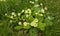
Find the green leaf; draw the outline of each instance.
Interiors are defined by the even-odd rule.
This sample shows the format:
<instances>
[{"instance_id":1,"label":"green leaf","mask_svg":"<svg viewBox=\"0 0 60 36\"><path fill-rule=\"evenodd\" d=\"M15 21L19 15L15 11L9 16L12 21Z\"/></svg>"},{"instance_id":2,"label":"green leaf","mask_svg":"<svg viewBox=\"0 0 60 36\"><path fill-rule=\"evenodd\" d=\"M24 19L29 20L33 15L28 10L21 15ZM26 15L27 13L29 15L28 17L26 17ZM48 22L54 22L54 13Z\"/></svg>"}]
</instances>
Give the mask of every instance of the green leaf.
<instances>
[{"instance_id":1,"label":"green leaf","mask_svg":"<svg viewBox=\"0 0 60 36\"><path fill-rule=\"evenodd\" d=\"M45 31L46 24L41 22L39 22L38 27L39 29L43 31L44 29Z\"/></svg>"},{"instance_id":2,"label":"green leaf","mask_svg":"<svg viewBox=\"0 0 60 36\"><path fill-rule=\"evenodd\" d=\"M25 29L30 29L32 27L29 25L22 27Z\"/></svg>"},{"instance_id":3,"label":"green leaf","mask_svg":"<svg viewBox=\"0 0 60 36\"><path fill-rule=\"evenodd\" d=\"M25 20L27 20L27 22L30 22L34 20L35 19L31 16Z\"/></svg>"},{"instance_id":4,"label":"green leaf","mask_svg":"<svg viewBox=\"0 0 60 36\"><path fill-rule=\"evenodd\" d=\"M22 29L22 26L18 26L14 27L14 29L18 30Z\"/></svg>"}]
</instances>

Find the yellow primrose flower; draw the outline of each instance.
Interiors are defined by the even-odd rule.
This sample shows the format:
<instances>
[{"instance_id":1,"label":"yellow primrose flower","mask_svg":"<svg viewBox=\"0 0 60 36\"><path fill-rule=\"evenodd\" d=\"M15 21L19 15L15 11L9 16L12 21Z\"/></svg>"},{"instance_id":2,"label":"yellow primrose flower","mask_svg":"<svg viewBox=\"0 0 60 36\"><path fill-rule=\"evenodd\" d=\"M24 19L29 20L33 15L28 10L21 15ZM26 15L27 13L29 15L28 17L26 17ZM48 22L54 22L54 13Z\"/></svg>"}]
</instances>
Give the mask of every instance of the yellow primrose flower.
<instances>
[{"instance_id":1,"label":"yellow primrose flower","mask_svg":"<svg viewBox=\"0 0 60 36\"><path fill-rule=\"evenodd\" d=\"M15 17L16 17L16 16L15 12L10 13Z\"/></svg>"},{"instance_id":2,"label":"yellow primrose flower","mask_svg":"<svg viewBox=\"0 0 60 36\"><path fill-rule=\"evenodd\" d=\"M38 7L41 6L37 4L35 5L34 6L34 7Z\"/></svg>"},{"instance_id":3,"label":"yellow primrose flower","mask_svg":"<svg viewBox=\"0 0 60 36\"><path fill-rule=\"evenodd\" d=\"M5 13L5 16L7 16L7 13Z\"/></svg>"},{"instance_id":4,"label":"yellow primrose flower","mask_svg":"<svg viewBox=\"0 0 60 36\"><path fill-rule=\"evenodd\" d=\"M28 13L27 9L26 11L25 9L25 13Z\"/></svg>"},{"instance_id":5,"label":"yellow primrose flower","mask_svg":"<svg viewBox=\"0 0 60 36\"><path fill-rule=\"evenodd\" d=\"M40 3L41 6L44 4Z\"/></svg>"},{"instance_id":6,"label":"yellow primrose flower","mask_svg":"<svg viewBox=\"0 0 60 36\"><path fill-rule=\"evenodd\" d=\"M30 25L36 27L38 26L37 21L38 23L38 19L34 19L31 23Z\"/></svg>"},{"instance_id":7,"label":"yellow primrose flower","mask_svg":"<svg viewBox=\"0 0 60 36\"><path fill-rule=\"evenodd\" d=\"M11 16L9 17L13 19L13 16Z\"/></svg>"},{"instance_id":8,"label":"yellow primrose flower","mask_svg":"<svg viewBox=\"0 0 60 36\"><path fill-rule=\"evenodd\" d=\"M34 19L34 22L38 22L38 19Z\"/></svg>"},{"instance_id":9,"label":"yellow primrose flower","mask_svg":"<svg viewBox=\"0 0 60 36\"><path fill-rule=\"evenodd\" d=\"M27 19L29 16L30 15L26 15Z\"/></svg>"},{"instance_id":10,"label":"yellow primrose flower","mask_svg":"<svg viewBox=\"0 0 60 36\"><path fill-rule=\"evenodd\" d=\"M47 7L43 8L46 10L47 10Z\"/></svg>"},{"instance_id":11,"label":"yellow primrose flower","mask_svg":"<svg viewBox=\"0 0 60 36\"><path fill-rule=\"evenodd\" d=\"M32 12L31 13L31 9L27 9L26 11L25 9L25 13L28 13L30 16Z\"/></svg>"},{"instance_id":12,"label":"yellow primrose flower","mask_svg":"<svg viewBox=\"0 0 60 36\"><path fill-rule=\"evenodd\" d=\"M28 22L24 22L23 25L26 26L30 24Z\"/></svg>"},{"instance_id":13,"label":"yellow primrose flower","mask_svg":"<svg viewBox=\"0 0 60 36\"><path fill-rule=\"evenodd\" d=\"M22 10L22 14L24 11L25 10Z\"/></svg>"},{"instance_id":14,"label":"yellow primrose flower","mask_svg":"<svg viewBox=\"0 0 60 36\"><path fill-rule=\"evenodd\" d=\"M23 23L19 22L17 23L20 25Z\"/></svg>"},{"instance_id":15,"label":"yellow primrose flower","mask_svg":"<svg viewBox=\"0 0 60 36\"><path fill-rule=\"evenodd\" d=\"M31 9L27 9L29 13L30 15L31 13Z\"/></svg>"},{"instance_id":16,"label":"yellow primrose flower","mask_svg":"<svg viewBox=\"0 0 60 36\"><path fill-rule=\"evenodd\" d=\"M41 12L44 13L45 13L45 11L42 7Z\"/></svg>"},{"instance_id":17,"label":"yellow primrose flower","mask_svg":"<svg viewBox=\"0 0 60 36\"><path fill-rule=\"evenodd\" d=\"M10 24L11 23L14 21L10 20Z\"/></svg>"},{"instance_id":18,"label":"yellow primrose flower","mask_svg":"<svg viewBox=\"0 0 60 36\"><path fill-rule=\"evenodd\" d=\"M38 14L39 16L43 16L43 14Z\"/></svg>"},{"instance_id":19,"label":"yellow primrose flower","mask_svg":"<svg viewBox=\"0 0 60 36\"><path fill-rule=\"evenodd\" d=\"M37 15L39 13L34 13Z\"/></svg>"},{"instance_id":20,"label":"yellow primrose flower","mask_svg":"<svg viewBox=\"0 0 60 36\"><path fill-rule=\"evenodd\" d=\"M49 17L48 15L48 19L51 19L50 15Z\"/></svg>"},{"instance_id":21,"label":"yellow primrose flower","mask_svg":"<svg viewBox=\"0 0 60 36\"><path fill-rule=\"evenodd\" d=\"M15 12L10 13L13 15L15 15Z\"/></svg>"},{"instance_id":22,"label":"yellow primrose flower","mask_svg":"<svg viewBox=\"0 0 60 36\"><path fill-rule=\"evenodd\" d=\"M18 13L18 16L22 15L20 14L22 13Z\"/></svg>"},{"instance_id":23,"label":"yellow primrose flower","mask_svg":"<svg viewBox=\"0 0 60 36\"><path fill-rule=\"evenodd\" d=\"M32 1L29 2L32 4L34 4L34 2Z\"/></svg>"},{"instance_id":24,"label":"yellow primrose flower","mask_svg":"<svg viewBox=\"0 0 60 36\"><path fill-rule=\"evenodd\" d=\"M13 16L16 17L16 14Z\"/></svg>"},{"instance_id":25,"label":"yellow primrose flower","mask_svg":"<svg viewBox=\"0 0 60 36\"><path fill-rule=\"evenodd\" d=\"M34 27L37 27L38 26L36 22L31 22L31 24L30 25Z\"/></svg>"}]
</instances>

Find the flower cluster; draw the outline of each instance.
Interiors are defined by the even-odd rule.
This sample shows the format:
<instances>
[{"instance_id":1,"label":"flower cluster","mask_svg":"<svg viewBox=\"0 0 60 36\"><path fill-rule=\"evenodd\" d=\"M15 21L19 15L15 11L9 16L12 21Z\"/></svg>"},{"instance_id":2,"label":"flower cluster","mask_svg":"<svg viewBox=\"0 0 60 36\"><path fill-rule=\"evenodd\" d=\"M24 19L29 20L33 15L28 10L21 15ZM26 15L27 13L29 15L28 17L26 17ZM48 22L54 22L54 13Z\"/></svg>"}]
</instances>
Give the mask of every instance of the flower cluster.
<instances>
[{"instance_id":1,"label":"flower cluster","mask_svg":"<svg viewBox=\"0 0 60 36\"><path fill-rule=\"evenodd\" d=\"M32 8L28 8L24 10L23 8L20 12L16 13L16 12L13 12L9 14L8 13L5 13L5 16L7 16L8 18L10 18L10 21L9 21L10 23L14 23L17 22L19 26L23 26L24 29L26 29L26 28L28 29L31 28L31 25L33 27L41 28L45 26L39 27L38 26L45 25L45 24L41 24L41 23L43 23L44 20L44 23L46 23L47 24L47 21L46 20L48 20L49 22L48 23L50 22L51 17L49 16L49 14L46 14L47 12L44 12L48 10L47 7L44 8L40 6L43 6L43 3L40 3L40 4L35 4L35 2L37 2L38 0L35 0L35 2L31 1L29 3L34 4L34 6ZM25 19L25 20L22 20ZM38 24L41 24L41 25ZM34 18L32 19L32 18ZM40 23L40 22L42 22ZM41 8L40 8L41 7ZM48 16L47 15L48 15ZM45 22L46 21L46 22Z\"/></svg>"},{"instance_id":2,"label":"flower cluster","mask_svg":"<svg viewBox=\"0 0 60 36\"><path fill-rule=\"evenodd\" d=\"M34 19L31 23L30 25L36 27L38 26L38 19Z\"/></svg>"}]
</instances>

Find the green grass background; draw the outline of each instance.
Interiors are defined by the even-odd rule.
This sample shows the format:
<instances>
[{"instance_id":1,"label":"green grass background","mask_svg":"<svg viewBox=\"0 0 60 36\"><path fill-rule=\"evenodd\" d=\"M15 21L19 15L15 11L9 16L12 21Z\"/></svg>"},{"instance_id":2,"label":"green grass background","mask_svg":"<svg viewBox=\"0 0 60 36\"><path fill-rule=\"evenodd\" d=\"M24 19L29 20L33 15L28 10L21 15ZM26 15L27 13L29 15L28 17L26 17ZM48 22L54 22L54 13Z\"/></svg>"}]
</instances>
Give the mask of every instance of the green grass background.
<instances>
[{"instance_id":1,"label":"green grass background","mask_svg":"<svg viewBox=\"0 0 60 36\"><path fill-rule=\"evenodd\" d=\"M5 13L11 13L13 11L17 12L16 13L21 11L23 9L32 7L29 2L30 0L7 0L6 2L2 1L0 1L0 22L3 22L1 23L0 24L0 36L18 36L17 33L18 32L13 32L9 27L10 24L8 24L9 19L8 21L7 18L2 15ZM42 36L60 36L60 0L40 0L38 1L43 3L45 4L43 5L48 7L48 11L52 14L50 15L55 17L53 21L54 25L52 27L48 28L46 28L45 32L44 30L44 35ZM22 36L26 36L24 35L19 35ZM33 1L35 0L32 0ZM12 33L9 33L10 32Z\"/></svg>"}]
</instances>

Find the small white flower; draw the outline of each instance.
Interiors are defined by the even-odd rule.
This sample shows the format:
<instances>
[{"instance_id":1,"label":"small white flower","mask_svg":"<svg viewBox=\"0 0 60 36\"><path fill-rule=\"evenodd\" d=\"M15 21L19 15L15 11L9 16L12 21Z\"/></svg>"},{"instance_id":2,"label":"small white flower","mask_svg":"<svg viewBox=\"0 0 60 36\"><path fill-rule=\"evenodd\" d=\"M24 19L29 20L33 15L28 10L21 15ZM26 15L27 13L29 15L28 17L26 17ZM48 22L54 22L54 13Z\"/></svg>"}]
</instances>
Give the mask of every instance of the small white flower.
<instances>
[{"instance_id":1,"label":"small white flower","mask_svg":"<svg viewBox=\"0 0 60 36\"><path fill-rule=\"evenodd\" d=\"M13 19L13 16L11 16L9 17Z\"/></svg>"},{"instance_id":2,"label":"small white flower","mask_svg":"<svg viewBox=\"0 0 60 36\"><path fill-rule=\"evenodd\" d=\"M15 12L10 13L15 17L16 17L16 16Z\"/></svg>"},{"instance_id":3,"label":"small white flower","mask_svg":"<svg viewBox=\"0 0 60 36\"><path fill-rule=\"evenodd\" d=\"M38 19L34 19L31 23L30 25L36 27L38 26L37 21L38 23Z\"/></svg>"},{"instance_id":4,"label":"small white flower","mask_svg":"<svg viewBox=\"0 0 60 36\"><path fill-rule=\"evenodd\" d=\"M22 14L24 11L25 10L22 10Z\"/></svg>"},{"instance_id":5,"label":"small white flower","mask_svg":"<svg viewBox=\"0 0 60 36\"><path fill-rule=\"evenodd\" d=\"M41 12L44 13L45 13L45 11L42 7Z\"/></svg>"},{"instance_id":6,"label":"small white flower","mask_svg":"<svg viewBox=\"0 0 60 36\"><path fill-rule=\"evenodd\" d=\"M30 11L32 10L28 8L27 10Z\"/></svg>"},{"instance_id":7,"label":"small white flower","mask_svg":"<svg viewBox=\"0 0 60 36\"><path fill-rule=\"evenodd\" d=\"M11 23L14 21L10 20L10 24Z\"/></svg>"},{"instance_id":8,"label":"small white flower","mask_svg":"<svg viewBox=\"0 0 60 36\"><path fill-rule=\"evenodd\" d=\"M26 15L27 19L29 16L30 15Z\"/></svg>"},{"instance_id":9,"label":"small white flower","mask_svg":"<svg viewBox=\"0 0 60 36\"><path fill-rule=\"evenodd\" d=\"M25 9L25 13L28 13L30 16L32 12L31 13L31 9L27 9L26 11Z\"/></svg>"},{"instance_id":10,"label":"small white flower","mask_svg":"<svg viewBox=\"0 0 60 36\"><path fill-rule=\"evenodd\" d=\"M47 7L43 8L46 10L47 10Z\"/></svg>"},{"instance_id":11,"label":"small white flower","mask_svg":"<svg viewBox=\"0 0 60 36\"><path fill-rule=\"evenodd\" d=\"M7 16L7 13L5 13L5 16Z\"/></svg>"},{"instance_id":12,"label":"small white flower","mask_svg":"<svg viewBox=\"0 0 60 36\"><path fill-rule=\"evenodd\" d=\"M34 4L34 2L32 1L29 2L32 4Z\"/></svg>"},{"instance_id":13,"label":"small white flower","mask_svg":"<svg viewBox=\"0 0 60 36\"><path fill-rule=\"evenodd\" d=\"M19 22L17 23L20 25L23 23Z\"/></svg>"},{"instance_id":14,"label":"small white flower","mask_svg":"<svg viewBox=\"0 0 60 36\"><path fill-rule=\"evenodd\" d=\"M31 9L27 9L29 13L30 15L31 13Z\"/></svg>"},{"instance_id":15,"label":"small white flower","mask_svg":"<svg viewBox=\"0 0 60 36\"><path fill-rule=\"evenodd\" d=\"M22 13L18 13L18 16L22 15L20 14Z\"/></svg>"},{"instance_id":16,"label":"small white flower","mask_svg":"<svg viewBox=\"0 0 60 36\"><path fill-rule=\"evenodd\" d=\"M38 19L34 19L34 22L38 22Z\"/></svg>"},{"instance_id":17,"label":"small white flower","mask_svg":"<svg viewBox=\"0 0 60 36\"><path fill-rule=\"evenodd\" d=\"M25 13L28 13L27 9L26 11L25 9Z\"/></svg>"},{"instance_id":18,"label":"small white flower","mask_svg":"<svg viewBox=\"0 0 60 36\"><path fill-rule=\"evenodd\" d=\"M25 22L22 24L25 26L29 25L29 23Z\"/></svg>"},{"instance_id":19,"label":"small white flower","mask_svg":"<svg viewBox=\"0 0 60 36\"><path fill-rule=\"evenodd\" d=\"M37 4L35 5L34 6L34 7L38 7L41 6Z\"/></svg>"},{"instance_id":20,"label":"small white flower","mask_svg":"<svg viewBox=\"0 0 60 36\"><path fill-rule=\"evenodd\" d=\"M34 13L37 15L39 13Z\"/></svg>"},{"instance_id":21,"label":"small white flower","mask_svg":"<svg viewBox=\"0 0 60 36\"><path fill-rule=\"evenodd\" d=\"M39 14L39 16L43 16L43 14Z\"/></svg>"},{"instance_id":22,"label":"small white flower","mask_svg":"<svg viewBox=\"0 0 60 36\"><path fill-rule=\"evenodd\" d=\"M41 6L44 4L40 3Z\"/></svg>"},{"instance_id":23,"label":"small white flower","mask_svg":"<svg viewBox=\"0 0 60 36\"><path fill-rule=\"evenodd\" d=\"M52 19L49 15L48 18L49 19L51 20Z\"/></svg>"},{"instance_id":24,"label":"small white flower","mask_svg":"<svg viewBox=\"0 0 60 36\"><path fill-rule=\"evenodd\" d=\"M34 27L37 27L39 25L37 23L33 21L33 23L32 21L30 25Z\"/></svg>"},{"instance_id":25,"label":"small white flower","mask_svg":"<svg viewBox=\"0 0 60 36\"><path fill-rule=\"evenodd\" d=\"M10 13L13 15L15 15L15 12Z\"/></svg>"},{"instance_id":26,"label":"small white flower","mask_svg":"<svg viewBox=\"0 0 60 36\"><path fill-rule=\"evenodd\" d=\"M13 16L16 17L16 14Z\"/></svg>"}]
</instances>

